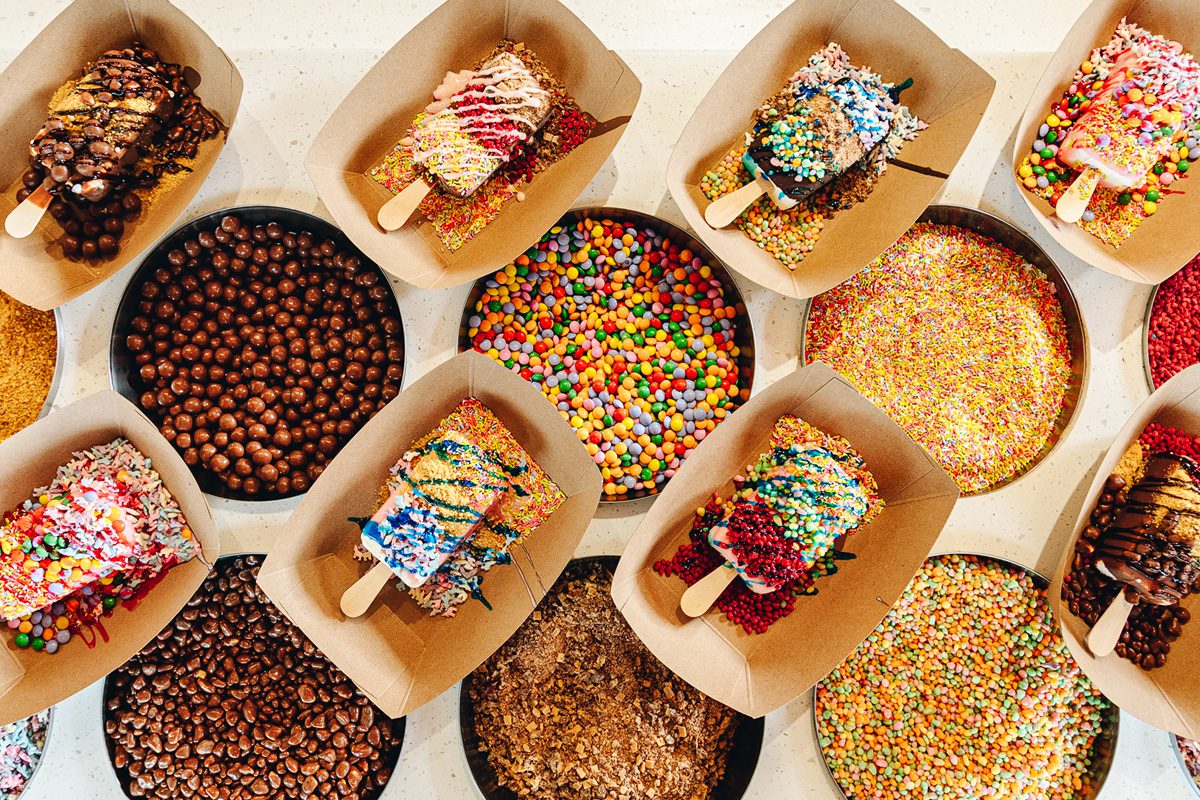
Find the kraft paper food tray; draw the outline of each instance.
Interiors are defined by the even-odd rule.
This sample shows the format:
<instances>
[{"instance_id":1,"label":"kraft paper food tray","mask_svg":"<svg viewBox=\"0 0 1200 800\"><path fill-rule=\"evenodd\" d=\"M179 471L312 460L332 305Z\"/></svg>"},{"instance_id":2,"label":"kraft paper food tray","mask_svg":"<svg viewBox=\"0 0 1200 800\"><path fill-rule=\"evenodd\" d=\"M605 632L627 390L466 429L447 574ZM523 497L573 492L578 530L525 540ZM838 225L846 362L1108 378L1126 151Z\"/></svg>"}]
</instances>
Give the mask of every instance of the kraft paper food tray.
<instances>
[{"instance_id":1,"label":"kraft paper food tray","mask_svg":"<svg viewBox=\"0 0 1200 800\"><path fill-rule=\"evenodd\" d=\"M1100 464L1078 514L1074 534L1062 554L1048 594L1051 607L1060 624L1064 638L1073 656L1098 689L1123 710L1155 726L1189 738L1200 738L1200 684L1196 676L1200 660L1200 603L1194 594L1181 603L1192 612L1193 621L1184 626L1182 636L1171 644L1171 651L1164 667L1147 672L1113 653L1102 658L1094 658L1083 643L1090 627L1069 610L1062 596L1063 580L1071 564L1076 542L1086 524L1105 481L1124 453L1150 422L1154 421L1200 435L1200 365L1193 365L1170 379L1138 407L1125 424Z\"/></svg>"},{"instance_id":2,"label":"kraft paper food tray","mask_svg":"<svg viewBox=\"0 0 1200 800\"><path fill-rule=\"evenodd\" d=\"M28 143L46 119L49 98L65 82L79 78L85 65L106 51L139 40L156 50L164 60L185 65L198 77L197 94L226 127L233 126L242 93L242 79L233 63L195 22L166 0L76 0L49 24L0 76L0 219L15 207L21 174L28 168ZM128 224L116 257L94 263L65 259L57 242L61 232L58 223L47 214L32 235L19 241L0 231L0 288L20 301L43 310L66 303L116 273L166 233L198 191L224 147L227 130L202 145L190 174L172 189L146 204L138 219Z\"/></svg>"},{"instance_id":3,"label":"kraft paper food tray","mask_svg":"<svg viewBox=\"0 0 1200 800\"><path fill-rule=\"evenodd\" d=\"M269 552L258 582L274 603L383 711L394 718L408 714L456 683L491 655L525 620L568 563L593 516L601 491L601 476L572 429L536 388L485 356L472 352L455 356L404 390L357 434L310 489ZM369 568L351 558L354 545L360 541L360 528L346 518L372 515L389 469L414 441L427 434L467 396L484 402L568 497L562 506L513 552L513 564L496 566L487 574L481 588L493 611L470 599L451 619L431 617L391 580L364 617L348 620L339 610L340 595Z\"/></svg>"},{"instance_id":4,"label":"kraft paper food tray","mask_svg":"<svg viewBox=\"0 0 1200 800\"><path fill-rule=\"evenodd\" d=\"M667 169L667 186L693 231L721 260L748 278L780 294L800 298L813 297L847 279L897 240L929 205L960 158L984 114L996 81L965 55L953 49L892 0L840 0L836 2L795 2L768 24L732 62L698 106L676 144ZM759 105L785 85L788 78L831 40L841 44L855 65L871 67L889 82L898 83L911 76L915 84L904 92L901 101L930 126L906 145L866 200L828 219L815 247L792 272L734 226L713 230L702 217L709 202L698 186L705 173L745 134ZM900 161L920 169L905 168Z\"/></svg>"},{"instance_id":5,"label":"kraft paper food tray","mask_svg":"<svg viewBox=\"0 0 1200 800\"><path fill-rule=\"evenodd\" d=\"M59 467L70 461L72 453L124 437L149 458L180 507L202 550L198 557L171 569L136 605L122 605L101 622L107 637L100 633L93 649L79 635L53 655L15 647L11 631L0 637L0 725L18 720L67 698L114 670L152 640L190 600L220 555L220 537L206 502L188 467L150 421L115 391L103 391L56 411L0 444L0 509L7 512L29 497L33 489L50 483Z\"/></svg>"},{"instance_id":6,"label":"kraft paper food tray","mask_svg":"<svg viewBox=\"0 0 1200 800\"><path fill-rule=\"evenodd\" d=\"M639 98L642 85L628 66L583 23L556 0L449 0L416 26L377 63L343 101L319 133L304 162L308 172L336 223L366 255L390 273L423 289L440 289L471 281L514 259L558 220L597 173L622 136ZM524 43L545 62L582 109L598 119L597 132L569 155L536 176L524 189L525 201L508 201L498 218L456 252L442 246L430 224L418 214L402 229L386 234L376 223L377 210L393 195L367 175L403 137L415 116L432 100L432 93L446 72L470 68L487 55L503 37Z\"/></svg>"},{"instance_id":7,"label":"kraft paper food tray","mask_svg":"<svg viewBox=\"0 0 1200 800\"><path fill-rule=\"evenodd\" d=\"M1057 50L1033 92L1017 131L1010 169L1016 189L1039 222L1065 249L1089 264L1111 274L1140 283L1158 284L1188 263L1200 248L1200 228L1194 222L1200 215L1200 192L1191 185L1197 178L1188 178L1179 185L1181 192L1170 194L1160 203L1154 216L1146 220L1120 248L1115 250L1074 224L1063 224L1053 213L1053 207L1021 186L1013 165L1018 165L1028 152L1051 105L1070 83L1076 69L1094 48L1108 42L1123 16L1156 34L1181 42L1187 50L1200 54L1200 21L1195 0L1095 0L1080 17Z\"/></svg>"},{"instance_id":8,"label":"kraft paper food tray","mask_svg":"<svg viewBox=\"0 0 1200 800\"><path fill-rule=\"evenodd\" d=\"M779 381L755 396L702 442L653 505L622 556L613 581L612 598L639 637L664 664L705 694L751 717L764 716L807 691L836 666L880 623L926 558L959 496L957 486L921 447L831 368L816 362ZM877 480L886 507L868 527L849 535L845 549L857 558L838 562L838 573L816 581L817 595L800 597L792 614L774 623L765 634L749 635L714 610L692 620L678 609L686 585L679 576L662 577L651 568L656 561L670 558L687 539L696 509L703 506L715 491L728 498L733 478L765 450L776 419L790 413L851 442Z\"/></svg>"}]
</instances>

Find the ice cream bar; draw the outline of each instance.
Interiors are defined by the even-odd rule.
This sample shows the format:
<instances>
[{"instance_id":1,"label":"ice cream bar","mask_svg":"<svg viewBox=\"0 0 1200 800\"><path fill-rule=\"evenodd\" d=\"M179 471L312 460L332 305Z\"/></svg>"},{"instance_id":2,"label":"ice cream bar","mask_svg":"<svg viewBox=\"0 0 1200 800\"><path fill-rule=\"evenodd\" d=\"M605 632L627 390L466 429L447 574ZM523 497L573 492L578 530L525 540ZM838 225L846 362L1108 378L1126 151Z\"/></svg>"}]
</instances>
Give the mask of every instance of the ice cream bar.
<instances>
[{"instance_id":1,"label":"ice cream bar","mask_svg":"<svg viewBox=\"0 0 1200 800\"><path fill-rule=\"evenodd\" d=\"M1158 37L1150 37L1135 42L1115 59L1107 79L1090 106L1063 138L1055 157L1064 165L1082 171L1056 205L1056 215L1068 223L1079 220L1098 184L1116 190L1132 189L1142 185L1151 169L1167 152L1176 133L1196 116L1200 99L1200 66L1190 56L1183 54L1181 44Z\"/></svg>"},{"instance_id":2,"label":"ice cream bar","mask_svg":"<svg viewBox=\"0 0 1200 800\"><path fill-rule=\"evenodd\" d=\"M140 544L132 524L129 493L117 481L85 479L73 485L67 493L45 498L9 520L0 533L0 619L16 619L61 599L92 582L126 569L135 558Z\"/></svg>"},{"instance_id":3,"label":"ice cream bar","mask_svg":"<svg viewBox=\"0 0 1200 800\"><path fill-rule=\"evenodd\" d=\"M402 479L384 504L362 530L362 544L375 558L384 563L409 587L418 587L425 583L478 528L487 513L508 491L509 481L501 464L477 443L461 433L448 431L428 440L405 456L399 474Z\"/></svg>"},{"instance_id":4,"label":"ice cream bar","mask_svg":"<svg viewBox=\"0 0 1200 800\"><path fill-rule=\"evenodd\" d=\"M97 202L108 196L114 185L129 177L139 158L139 148L170 114L174 106L174 97L157 55L148 49L136 45L126 49L108 51L86 69L84 75L51 103L49 117L30 144L31 161L48 172L44 185L51 194L67 191L86 201Z\"/></svg>"},{"instance_id":5,"label":"ice cream bar","mask_svg":"<svg viewBox=\"0 0 1200 800\"><path fill-rule=\"evenodd\" d=\"M884 83L872 84L846 78L814 89L805 83L794 88L794 105L769 119L758 122L749 136L751 140L743 157L743 165L778 209L784 210L794 207L860 161L886 138L898 106Z\"/></svg>"},{"instance_id":6,"label":"ice cream bar","mask_svg":"<svg viewBox=\"0 0 1200 800\"><path fill-rule=\"evenodd\" d=\"M1123 583L1136 594L1138 601L1158 605L1174 605L1188 595L1200 574L1200 559L1196 550L1200 539L1200 488L1197 484L1200 466L1185 456L1164 452L1151 455L1146 461L1143 477L1128 490L1126 500L1096 541L1095 565L1102 573Z\"/></svg>"},{"instance_id":7,"label":"ice cream bar","mask_svg":"<svg viewBox=\"0 0 1200 800\"><path fill-rule=\"evenodd\" d=\"M470 196L501 167L506 164L543 125L551 112L551 97L521 59L511 52L503 51L490 58L479 69L448 73L434 92L435 100L416 119L409 134L414 162L429 172L447 192L462 197Z\"/></svg>"}]
</instances>

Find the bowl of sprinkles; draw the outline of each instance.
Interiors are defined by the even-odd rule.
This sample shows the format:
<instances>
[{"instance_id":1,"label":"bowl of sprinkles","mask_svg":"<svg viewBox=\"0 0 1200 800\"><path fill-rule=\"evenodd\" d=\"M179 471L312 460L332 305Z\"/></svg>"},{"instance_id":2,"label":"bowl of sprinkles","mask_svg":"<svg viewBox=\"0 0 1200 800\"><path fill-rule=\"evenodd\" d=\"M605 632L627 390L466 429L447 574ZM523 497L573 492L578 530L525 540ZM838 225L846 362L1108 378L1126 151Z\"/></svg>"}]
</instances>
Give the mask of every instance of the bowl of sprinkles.
<instances>
[{"instance_id":1,"label":"bowl of sprinkles","mask_svg":"<svg viewBox=\"0 0 1200 800\"><path fill-rule=\"evenodd\" d=\"M54 711L53 707L5 725L0 725L0 800L17 800L22 797L38 772L42 763L44 751L51 732Z\"/></svg>"},{"instance_id":2,"label":"bowl of sprinkles","mask_svg":"<svg viewBox=\"0 0 1200 800\"><path fill-rule=\"evenodd\" d=\"M1173 751L1183 775L1193 790L1196 797L1200 798L1200 742L1175 735L1169 734Z\"/></svg>"},{"instance_id":3,"label":"bowl of sprinkles","mask_svg":"<svg viewBox=\"0 0 1200 800\"><path fill-rule=\"evenodd\" d=\"M671 224L647 214L613 207L572 210L515 261L475 283L465 307L460 334L460 350L476 349L535 383L575 430L604 476L602 500L619 502L658 494L689 453L749 396L753 375L753 336L741 294L726 268L698 240Z\"/></svg>"},{"instance_id":4,"label":"bowl of sprinkles","mask_svg":"<svg viewBox=\"0 0 1200 800\"><path fill-rule=\"evenodd\" d=\"M1151 393L1178 372L1200 361L1200 316L1195 313L1194 305L1197 294L1200 290L1200 254L1180 270L1153 288L1148 301L1143 330L1143 362L1149 389Z\"/></svg>"},{"instance_id":5,"label":"bowl of sprinkles","mask_svg":"<svg viewBox=\"0 0 1200 800\"><path fill-rule=\"evenodd\" d=\"M57 310L41 311L28 306L0 291L0 403L0 442L50 412L60 382L64 363L61 313Z\"/></svg>"},{"instance_id":6,"label":"bowl of sprinkles","mask_svg":"<svg viewBox=\"0 0 1200 800\"><path fill-rule=\"evenodd\" d=\"M1083 321L1070 287L1054 263L1033 240L997 216L965 207L934 205L896 243L855 276L812 300L803 321L802 363L822 361L832 366L902 427L938 461L966 495L979 495L1009 485L1043 460L1070 427L1086 379L1087 341Z\"/></svg>"},{"instance_id":7,"label":"bowl of sprinkles","mask_svg":"<svg viewBox=\"0 0 1200 800\"><path fill-rule=\"evenodd\" d=\"M815 689L814 716L817 738L830 775L845 797L880 800L920 797L1035 797L1047 800L1090 800L1100 792L1110 769L1118 733L1118 710L1101 695L1071 657L1046 601L1047 580L1033 571L1004 560L986 556L950 554L929 557L880 626Z\"/></svg>"}]
</instances>

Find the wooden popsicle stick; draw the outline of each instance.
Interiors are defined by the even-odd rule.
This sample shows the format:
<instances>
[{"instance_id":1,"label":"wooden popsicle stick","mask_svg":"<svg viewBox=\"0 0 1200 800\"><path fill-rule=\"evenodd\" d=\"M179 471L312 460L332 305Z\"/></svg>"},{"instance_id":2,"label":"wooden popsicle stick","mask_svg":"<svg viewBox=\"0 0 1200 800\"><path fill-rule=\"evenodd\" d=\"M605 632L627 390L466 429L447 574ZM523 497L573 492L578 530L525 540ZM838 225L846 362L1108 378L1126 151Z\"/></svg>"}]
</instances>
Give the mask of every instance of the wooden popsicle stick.
<instances>
[{"instance_id":1,"label":"wooden popsicle stick","mask_svg":"<svg viewBox=\"0 0 1200 800\"><path fill-rule=\"evenodd\" d=\"M1127 622L1129 616L1135 605L1126 598L1124 589L1116 597L1088 633L1086 639L1087 649L1098 658L1111 654L1118 642Z\"/></svg>"},{"instance_id":2,"label":"wooden popsicle stick","mask_svg":"<svg viewBox=\"0 0 1200 800\"><path fill-rule=\"evenodd\" d=\"M432 189L431 185L422 179L417 178L400 192L385 203L380 209L377 215L378 224L387 232L392 232L404 226L414 213L421 202Z\"/></svg>"},{"instance_id":3,"label":"wooden popsicle stick","mask_svg":"<svg viewBox=\"0 0 1200 800\"><path fill-rule=\"evenodd\" d=\"M1099 184L1102 174L1100 170L1089 166L1078 176L1061 196L1055 208L1055 213L1058 218L1067 223L1075 223L1081 218Z\"/></svg>"},{"instance_id":4,"label":"wooden popsicle stick","mask_svg":"<svg viewBox=\"0 0 1200 800\"><path fill-rule=\"evenodd\" d=\"M25 238L33 232L44 215L52 199L52 195L43 185L39 185L26 199L10 212L5 221L5 231L14 238Z\"/></svg>"},{"instance_id":5,"label":"wooden popsicle stick","mask_svg":"<svg viewBox=\"0 0 1200 800\"><path fill-rule=\"evenodd\" d=\"M763 195L764 190L755 180L733 192L722 196L708 205L704 212L705 221L713 228L722 228L729 225L758 198Z\"/></svg>"},{"instance_id":6,"label":"wooden popsicle stick","mask_svg":"<svg viewBox=\"0 0 1200 800\"><path fill-rule=\"evenodd\" d=\"M342 613L349 618L356 618L362 616L370 607L393 573L387 564L382 561L378 561L373 568L346 590L341 597L340 606Z\"/></svg>"},{"instance_id":7,"label":"wooden popsicle stick","mask_svg":"<svg viewBox=\"0 0 1200 800\"><path fill-rule=\"evenodd\" d=\"M691 586L685 591L680 600L680 609L689 617L699 617L708 611L728 585L737 577L738 571L727 563L714 570Z\"/></svg>"}]
</instances>

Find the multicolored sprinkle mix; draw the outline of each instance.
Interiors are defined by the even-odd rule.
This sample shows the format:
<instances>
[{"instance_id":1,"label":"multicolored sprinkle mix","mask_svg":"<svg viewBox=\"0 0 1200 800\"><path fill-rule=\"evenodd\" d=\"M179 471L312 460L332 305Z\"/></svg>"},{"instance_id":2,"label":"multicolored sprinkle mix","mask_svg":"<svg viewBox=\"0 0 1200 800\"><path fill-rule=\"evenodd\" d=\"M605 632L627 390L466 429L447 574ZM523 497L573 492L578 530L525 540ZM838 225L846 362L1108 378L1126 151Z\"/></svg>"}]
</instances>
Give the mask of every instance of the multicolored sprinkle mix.
<instances>
[{"instance_id":1,"label":"multicolored sprinkle mix","mask_svg":"<svg viewBox=\"0 0 1200 800\"><path fill-rule=\"evenodd\" d=\"M468 334L473 346L537 385L577 432L604 476L604 497L612 499L657 493L691 451L740 403L745 388L739 383L741 350L736 340L741 309L720 274L696 254L653 227L588 216L576 222L554 226L537 244L485 281L478 301L469 309Z\"/></svg>"},{"instance_id":2,"label":"multicolored sprinkle mix","mask_svg":"<svg viewBox=\"0 0 1200 800\"><path fill-rule=\"evenodd\" d=\"M45 710L24 719L5 725L0 725L0 800L16 800L21 797L40 761L45 747L51 714L51 710Z\"/></svg>"},{"instance_id":3,"label":"multicolored sprinkle mix","mask_svg":"<svg viewBox=\"0 0 1200 800\"><path fill-rule=\"evenodd\" d=\"M824 362L841 373L921 444L966 492L980 492L1019 473L1034 461L1048 440L1063 407L1072 367L1063 311L1047 276L1009 249L984 236L957 226L918 223L870 265L842 284L813 299L805 339L806 360Z\"/></svg>"},{"instance_id":4,"label":"multicolored sprinkle mix","mask_svg":"<svg viewBox=\"0 0 1200 800\"><path fill-rule=\"evenodd\" d=\"M1090 781L1110 705L1079 669L1062 640L1041 586L1024 570L982 557L950 555L930 557L881 624L842 665L818 685L815 710L820 747L835 779L847 797L898 800L917 798L1032 798L1062 800L1090 797L1095 788Z\"/></svg>"}]
</instances>

